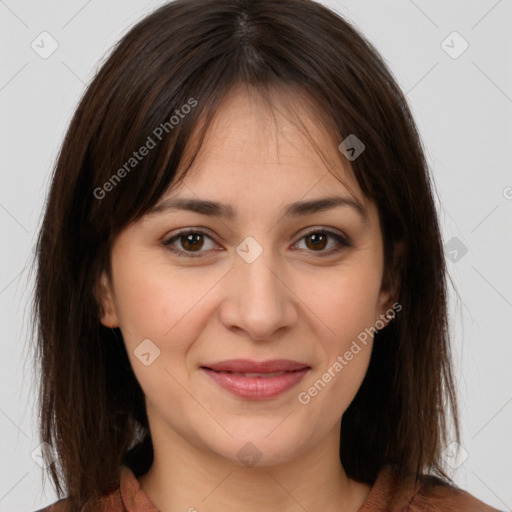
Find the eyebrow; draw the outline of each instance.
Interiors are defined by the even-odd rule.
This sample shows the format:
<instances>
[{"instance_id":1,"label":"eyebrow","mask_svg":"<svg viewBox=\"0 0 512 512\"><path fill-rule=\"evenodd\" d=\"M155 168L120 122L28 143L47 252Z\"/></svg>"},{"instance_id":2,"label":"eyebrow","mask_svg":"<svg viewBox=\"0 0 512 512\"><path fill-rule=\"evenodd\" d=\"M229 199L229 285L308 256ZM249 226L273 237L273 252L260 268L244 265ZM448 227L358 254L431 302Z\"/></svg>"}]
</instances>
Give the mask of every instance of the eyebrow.
<instances>
[{"instance_id":1,"label":"eyebrow","mask_svg":"<svg viewBox=\"0 0 512 512\"><path fill-rule=\"evenodd\" d=\"M174 210L182 210L191 211L200 214L230 220L234 220L237 215L235 210L231 205L205 200L190 198L169 198L161 202L148 211L148 215L151 216ZM354 199L340 196L328 196L312 200L295 202L290 204L285 207L284 212L284 217L295 216L302 216L338 207L351 207L365 222L368 217L368 213L365 207L358 201Z\"/></svg>"}]
</instances>

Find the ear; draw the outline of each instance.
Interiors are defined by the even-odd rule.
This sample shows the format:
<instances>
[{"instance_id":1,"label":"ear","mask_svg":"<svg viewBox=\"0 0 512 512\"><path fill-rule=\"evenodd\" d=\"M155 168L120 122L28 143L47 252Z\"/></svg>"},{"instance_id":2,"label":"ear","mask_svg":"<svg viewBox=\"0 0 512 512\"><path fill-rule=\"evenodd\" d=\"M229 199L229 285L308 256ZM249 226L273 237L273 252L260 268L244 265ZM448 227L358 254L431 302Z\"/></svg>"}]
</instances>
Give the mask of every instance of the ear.
<instances>
[{"instance_id":1,"label":"ear","mask_svg":"<svg viewBox=\"0 0 512 512\"><path fill-rule=\"evenodd\" d=\"M382 280L378 303L378 311L379 315L384 315L393 312L393 317L385 319L386 325L394 316L394 310L393 305L397 303L400 296L401 282L400 273L404 260L404 243L400 241L394 243L393 247L392 260L388 268L384 272ZM396 309L400 311L401 307Z\"/></svg>"},{"instance_id":2,"label":"ear","mask_svg":"<svg viewBox=\"0 0 512 512\"><path fill-rule=\"evenodd\" d=\"M106 327L113 328L119 326L118 318L113 297L112 287L109 279L105 271L103 271L97 284L95 292L99 307L100 322Z\"/></svg>"}]
</instances>

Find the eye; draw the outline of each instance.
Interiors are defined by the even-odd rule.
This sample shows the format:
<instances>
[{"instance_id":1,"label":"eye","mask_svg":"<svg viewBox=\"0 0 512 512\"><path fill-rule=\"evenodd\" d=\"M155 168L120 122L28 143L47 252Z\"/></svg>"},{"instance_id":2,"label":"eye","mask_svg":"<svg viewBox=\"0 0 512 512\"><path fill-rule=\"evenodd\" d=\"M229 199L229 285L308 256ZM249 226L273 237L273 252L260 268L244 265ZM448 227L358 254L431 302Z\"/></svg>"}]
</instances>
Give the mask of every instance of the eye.
<instances>
[{"instance_id":1,"label":"eye","mask_svg":"<svg viewBox=\"0 0 512 512\"><path fill-rule=\"evenodd\" d=\"M201 257L200 253L210 250L217 250L205 242L205 238L215 245L213 239L204 230L197 229L183 229L163 243L164 246L179 256L188 257ZM351 247L351 244L346 237L323 228L321 229L315 228L306 233L294 246L295 247L305 240L306 251L318 253L318 257L327 256L341 251L346 248ZM324 250L328 245L329 239L338 243L328 250Z\"/></svg>"},{"instance_id":2,"label":"eye","mask_svg":"<svg viewBox=\"0 0 512 512\"><path fill-rule=\"evenodd\" d=\"M309 252L314 252L321 253L317 256L326 256L337 253L346 248L351 247L351 245L347 238L341 235L328 230L315 228L306 233L300 240L299 243L304 240L306 247ZM331 250L324 250L328 243L329 239L334 240L337 242Z\"/></svg>"},{"instance_id":3,"label":"eye","mask_svg":"<svg viewBox=\"0 0 512 512\"><path fill-rule=\"evenodd\" d=\"M180 256L189 257L199 257L200 255L192 254L194 253L205 252L200 250L205 246L204 237L208 238L213 243L213 239L204 231L197 229L184 229L177 234L165 241L163 245L167 247L172 251L176 253ZM177 248L174 244L178 242L181 248Z\"/></svg>"}]
</instances>

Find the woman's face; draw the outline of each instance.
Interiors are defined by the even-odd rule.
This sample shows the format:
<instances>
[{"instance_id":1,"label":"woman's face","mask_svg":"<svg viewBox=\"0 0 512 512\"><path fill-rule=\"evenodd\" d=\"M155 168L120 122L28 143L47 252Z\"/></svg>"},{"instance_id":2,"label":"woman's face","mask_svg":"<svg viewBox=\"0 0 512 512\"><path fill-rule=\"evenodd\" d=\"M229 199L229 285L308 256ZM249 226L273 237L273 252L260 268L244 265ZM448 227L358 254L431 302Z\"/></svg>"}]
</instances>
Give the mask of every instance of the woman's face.
<instances>
[{"instance_id":1,"label":"woman's face","mask_svg":"<svg viewBox=\"0 0 512 512\"><path fill-rule=\"evenodd\" d=\"M319 127L314 132L325 155L332 161L330 172L302 131L279 115L277 133L258 100L238 90L226 99L195 163L180 186L169 191L158 204L158 208L124 230L115 241L112 252L112 283L103 276L105 312L101 320L105 326L119 326L135 374L145 394L153 445L181 443L207 454L221 456L240 464L274 464L292 459L328 440L337 440L340 418L357 393L369 364L374 328L383 328L383 316L393 302L381 286L383 274L383 246L376 206L365 202L356 181L343 166L349 163ZM220 206L202 206L201 212L170 205L176 199L212 202ZM343 198L335 207L307 207L310 202L329 197ZM253 363L287 359L289 364L257 368ZM249 360L249 367L220 364L228 360ZM349 185L350 191L332 175L337 174ZM179 230L186 228L193 234L177 236Z\"/></svg>"}]
</instances>

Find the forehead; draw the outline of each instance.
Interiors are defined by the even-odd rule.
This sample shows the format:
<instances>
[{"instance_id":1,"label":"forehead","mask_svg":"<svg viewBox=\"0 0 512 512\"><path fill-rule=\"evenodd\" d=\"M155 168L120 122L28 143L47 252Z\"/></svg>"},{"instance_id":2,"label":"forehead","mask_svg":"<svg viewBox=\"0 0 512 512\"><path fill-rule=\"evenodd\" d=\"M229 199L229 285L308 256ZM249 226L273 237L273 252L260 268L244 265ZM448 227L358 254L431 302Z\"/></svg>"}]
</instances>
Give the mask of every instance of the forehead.
<instances>
[{"instance_id":1,"label":"forehead","mask_svg":"<svg viewBox=\"0 0 512 512\"><path fill-rule=\"evenodd\" d=\"M237 87L227 94L214 116L192 165L187 172L186 183L199 191L207 191L220 195L249 189L253 195L260 193L268 195L273 191L280 196L297 199L311 192L345 193L356 198L362 203L366 202L350 167L350 163L339 151L336 135L315 116L300 95L281 92L278 98L273 95L271 106L258 94L243 87ZM197 129L190 139L194 142L197 134Z\"/></svg>"}]
</instances>

